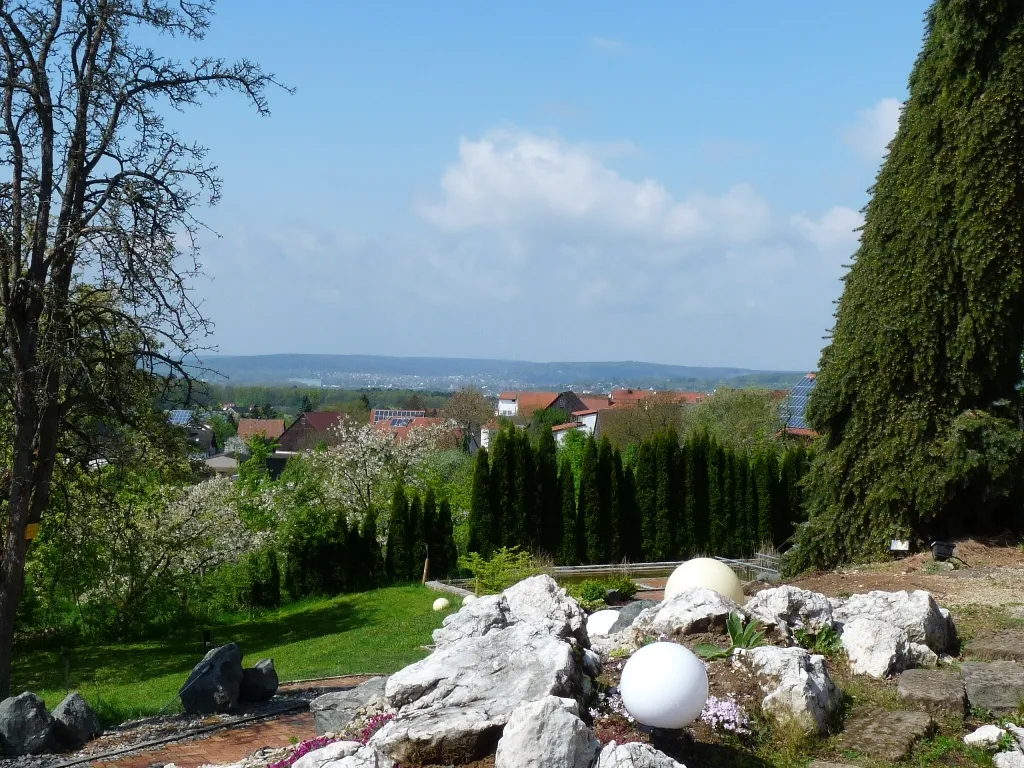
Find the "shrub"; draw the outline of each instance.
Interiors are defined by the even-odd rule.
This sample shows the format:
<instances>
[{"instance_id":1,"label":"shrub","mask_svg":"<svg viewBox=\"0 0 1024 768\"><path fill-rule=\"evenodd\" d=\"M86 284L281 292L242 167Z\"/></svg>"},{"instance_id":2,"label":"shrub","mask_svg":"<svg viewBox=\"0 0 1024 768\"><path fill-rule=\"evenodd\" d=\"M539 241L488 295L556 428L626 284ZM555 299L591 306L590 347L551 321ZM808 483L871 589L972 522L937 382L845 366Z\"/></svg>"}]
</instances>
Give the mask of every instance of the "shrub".
<instances>
[{"instance_id":1,"label":"shrub","mask_svg":"<svg viewBox=\"0 0 1024 768\"><path fill-rule=\"evenodd\" d=\"M624 575L620 575L610 580L606 583L608 589L617 591L627 599L632 598L637 593L637 586L630 578Z\"/></svg>"},{"instance_id":2,"label":"shrub","mask_svg":"<svg viewBox=\"0 0 1024 768\"><path fill-rule=\"evenodd\" d=\"M524 579L542 572L542 569L530 554L522 551L517 547L503 547L495 552L492 557L486 559L477 553L471 553L459 559L459 567L470 572L475 580L475 594L497 594Z\"/></svg>"}]
</instances>

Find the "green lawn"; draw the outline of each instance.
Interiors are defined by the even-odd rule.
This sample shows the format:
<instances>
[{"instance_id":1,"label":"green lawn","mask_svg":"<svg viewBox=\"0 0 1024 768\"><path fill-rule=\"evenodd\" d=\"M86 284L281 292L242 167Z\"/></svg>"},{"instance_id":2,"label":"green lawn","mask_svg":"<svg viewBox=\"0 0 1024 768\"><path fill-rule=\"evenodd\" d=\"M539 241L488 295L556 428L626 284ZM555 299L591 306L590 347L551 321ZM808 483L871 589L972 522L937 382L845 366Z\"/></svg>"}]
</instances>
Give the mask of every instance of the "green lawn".
<instances>
[{"instance_id":1,"label":"green lawn","mask_svg":"<svg viewBox=\"0 0 1024 768\"><path fill-rule=\"evenodd\" d=\"M281 681L346 674L391 673L427 655L421 647L431 641L431 631L439 626L445 614L431 610L438 593L416 586L390 588L329 599L301 601L255 618L211 627L213 643L239 642L247 667L262 658L273 658ZM199 630L193 635L158 641L83 646L71 650L69 670L70 690L80 690L108 724L156 713L169 702L168 713L181 710L176 693L203 654ZM30 690L43 697L51 708L66 695L65 674L59 647L17 647L14 668L14 691Z\"/></svg>"}]
</instances>

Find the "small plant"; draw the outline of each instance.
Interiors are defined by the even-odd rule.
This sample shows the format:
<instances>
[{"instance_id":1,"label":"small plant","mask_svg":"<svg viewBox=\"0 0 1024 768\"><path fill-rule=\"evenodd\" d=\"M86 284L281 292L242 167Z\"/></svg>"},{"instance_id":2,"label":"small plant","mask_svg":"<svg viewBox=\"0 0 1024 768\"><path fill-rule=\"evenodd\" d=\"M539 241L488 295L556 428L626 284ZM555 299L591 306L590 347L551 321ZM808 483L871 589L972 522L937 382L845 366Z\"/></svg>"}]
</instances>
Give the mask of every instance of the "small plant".
<instances>
[{"instance_id":1,"label":"small plant","mask_svg":"<svg viewBox=\"0 0 1024 768\"><path fill-rule=\"evenodd\" d=\"M750 720L740 705L732 699L723 699L713 696L709 696L700 717L701 720L715 730L729 732L741 735L747 735L751 733Z\"/></svg>"},{"instance_id":2,"label":"small plant","mask_svg":"<svg viewBox=\"0 0 1024 768\"><path fill-rule=\"evenodd\" d=\"M622 659L629 658L631 654L630 650L624 647L614 648L609 654L609 657L613 659Z\"/></svg>"},{"instance_id":3,"label":"small plant","mask_svg":"<svg viewBox=\"0 0 1024 768\"><path fill-rule=\"evenodd\" d=\"M607 588L603 582L595 580L585 580L580 585L580 595L581 599L587 602L596 602L604 600L607 592Z\"/></svg>"},{"instance_id":4,"label":"small plant","mask_svg":"<svg viewBox=\"0 0 1024 768\"><path fill-rule=\"evenodd\" d=\"M975 720L987 722L994 720L994 715L991 711L976 705L972 705L970 709L970 717Z\"/></svg>"},{"instance_id":5,"label":"small plant","mask_svg":"<svg viewBox=\"0 0 1024 768\"><path fill-rule=\"evenodd\" d=\"M622 575L609 580L607 583L607 589L619 592L624 598L629 599L636 595L637 589L636 585L628 576Z\"/></svg>"},{"instance_id":6,"label":"small plant","mask_svg":"<svg viewBox=\"0 0 1024 768\"><path fill-rule=\"evenodd\" d=\"M816 633L801 628L794 631L794 635L799 645L812 653L831 657L837 654L843 648L840 636L832 627L826 626Z\"/></svg>"},{"instance_id":7,"label":"small plant","mask_svg":"<svg viewBox=\"0 0 1024 768\"><path fill-rule=\"evenodd\" d=\"M1002 752L1011 752L1017 750L1017 744L1015 738L1009 733L1004 731L999 738L997 751Z\"/></svg>"},{"instance_id":8,"label":"small plant","mask_svg":"<svg viewBox=\"0 0 1024 768\"><path fill-rule=\"evenodd\" d=\"M299 743L299 739L298 737L293 735L289 737L289 744L294 746L298 744Z\"/></svg>"},{"instance_id":9,"label":"small plant","mask_svg":"<svg viewBox=\"0 0 1024 768\"><path fill-rule=\"evenodd\" d=\"M744 625L742 617L739 613L730 613L727 622L727 628L731 642L730 648L722 648L713 644L698 644L693 650L707 660L712 660L729 657L735 649L749 649L765 645L764 633L760 628L760 623L755 619Z\"/></svg>"}]
</instances>

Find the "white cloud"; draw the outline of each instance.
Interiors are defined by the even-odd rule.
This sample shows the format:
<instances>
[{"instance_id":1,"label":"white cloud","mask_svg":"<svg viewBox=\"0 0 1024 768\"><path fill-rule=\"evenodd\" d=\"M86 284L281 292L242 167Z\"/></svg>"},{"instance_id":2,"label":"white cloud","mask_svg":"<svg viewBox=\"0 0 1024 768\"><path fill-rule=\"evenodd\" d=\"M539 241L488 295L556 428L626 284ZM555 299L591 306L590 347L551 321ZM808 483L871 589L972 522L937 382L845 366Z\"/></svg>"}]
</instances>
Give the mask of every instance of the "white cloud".
<instances>
[{"instance_id":1,"label":"white cloud","mask_svg":"<svg viewBox=\"0 0 1024 768\"><path fill-rule=\"evenodd\" d=\"M898 127L902 103L896 98L889 97L879 100L873 107L859 111L857 122L846 129L843 136L845 143L867 162L876 163L882 159L889 143L895 135Z\"/></svg>"},{"instance_id":2,"label":"white cloud","mask_svg":"<svg viewBox=\"0 0 1024 768\"><path fill-rule=\"evenodd\" d=\"M676 199L661 182L653 179L629 180L604 163L601 155L585 145L574 145L562 140L525 133L494 132L478 140L460 140L459 160L442 174L440 200L421 203L417 210L424 219L446 232L462 232L480 229L514 229L521 232L560 234L569 240L589 240L597 237L632 238L664 244L698 244L709 240L738 243L758 240L771 225L771 213L766 200L748 184L737 184L722 196L699 194L683 200Z\"/></svg>"},{"instance_id":3,"label":"white cloud","mask_svg":"<svg viewBox=\"0 0 1024 768\"><path fill-rule=\"evenodd\" d=\"M588 39L591 46L596 51L607 54L624 54L630 52L631 48L626 42L619 40L605 37L593 36Z\"/></svg>"},{"instance_id":4,"label":"white cloud","mask_svg":"<svg viewBox=\"0 0 1024 768\"><path fill-rule=\"evenodd\" d=\"M844 250L852 254L859 241L859 229L863 223L863 215L853 209L842 206L834 206L816 219L805 213L800 213L791 217L791 222L794 228L816 247L824 251Z\"/></svg>"}]
</instances>

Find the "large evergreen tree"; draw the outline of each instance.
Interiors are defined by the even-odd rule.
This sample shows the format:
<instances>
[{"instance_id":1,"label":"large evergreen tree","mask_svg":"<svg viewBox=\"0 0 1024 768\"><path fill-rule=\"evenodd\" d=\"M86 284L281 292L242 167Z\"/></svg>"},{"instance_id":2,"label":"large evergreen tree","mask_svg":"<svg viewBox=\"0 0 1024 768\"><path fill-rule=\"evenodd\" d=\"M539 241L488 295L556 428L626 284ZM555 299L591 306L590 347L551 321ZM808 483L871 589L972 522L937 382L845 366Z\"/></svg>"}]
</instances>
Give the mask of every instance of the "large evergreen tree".
<instances>
[{"instance_id":1,"label":"large evergreen tree","mask_svg":"<svg viewBox=\"0 0 1024 768\"><path fill-rule=\"evenodd\" d=\"M434 543L431 547L431 569L436 578L445 578L450 576L457 566L458 553L454 537L454 528L450 505L447 499L443 499L439 505L436 523L434 530Z\"/></svg>"},{"instance_id":2,"label":"large evergreen tree","mask_svg":"<svg viewBox=\"0 0 1024 768\"><path fill-rule=\"evenodd\" d=\"M657 455L653 441L648 439L642 442L637 451L635 474L636 498L637 512L640 522L643 558L650 561L657 560L656 536L657 526L657 488L658 484Z\"/></svg>"},{"instance_id":3,"label":"large evergreen tree","mask_svg":"<svg viewBox=\"0 0 1024 768\"><path fill-rule=\"evenodd\" d=\"M511 515L506 520L506 537L505 542L507 546L518 546L528 551L533 551L538 543L538 533L540 518L538 506L538 489L535 462L535 455L529 434L526 430L517 430L513 433L515 445L515 496Z\"/></svg>"},{"instance_id":4,"label":"large evergreen tree","mask_svg":"<svg viewBox=\"0 0 1024 768\"><path fill-rule=\"evenodd\" d=\"M536 453L536 470L539 519L538 526L538 544L541 551L553 557L557 556L561 547L563 522L562 517L562 499L558 476L557 446L552 431L548 428L541 433Z\"/></svg>"},{"instance_id":5,"label":"large evergreen tree","mask_svg":"<svg viewBox=\"0 0 1024 768\"><path fill-rule=\"evenodd\" d=\"M409 506L405 488L399 484L393 492L391 506L388 529L387 547L384 567L388 580L401 582L407 580L407 572L410 555L408 551L407 532L409 524Z\"/></svg>"},{"instance_id":6,"label":"large evergreen tree","mask_svg":"<svg viewBox=\"0 0 1024 768\"><path fill-rule=\"evenodd\" d=\"M434 490L428 487L423 499L422 513L418 521L418 544L421 544L421 559L430 557L430 573L435 572L435 559L439 553L439 546L437 524L437 504Z\"/></svg>"},{"instance_id":7,"label":"large evergreen tree","mask_svg":"<svg viewBox=\"0 0 1024 768\"><path fill-rule=\"evenodd\" d=\"M495 549L492 534L493 527L491 510L492 498L490 468L487 449L481 448L476 455L473 477L468 525L468 551L478 553L487 559Z\"/></svg>"},{"instance_id":8,"label":"large evergreen tree","mask_svg":"<svg viewBox=\"0 0 1024 768\"><path fill-rule=\"evenodd\" d=\"M571 461L567 456L562 459L559 481L561 496L562 528L562 538L561 547L557 558L560 565L574 565L582 562L582 556L585 552L585 540L578 535L582 530L577 521L576 484Z\"/></svg>"},{"instance_id":9,"label":"large evergreen tree","mask_svg":"<svg viewBox=\"0 0 1024 768\"><path fill-rule=\"evenodd\" d=\"M687 554L706 554L710 553L708 462L710 439L707 433L700 433L691 437L687 442L686 481L686 508L689 519L692 538L691 549Z\"/></svg>"},{"instance_id":10,"label":"large evergreen tree","mask_svg":"<svg viewBox=\"0 0 1024 768\"><path fill-rule=\"evenodd\" d=\"M582 465L578 506L578 516L584 527L586 544L583 563L603 564L604 540L601 522L601 495L599 473L598 448L594 437L590 436L587 441L584 452Z\"/></svg>"},{"instance_id":11,"label":"large evergreen tree","mask_svg":"<svg viewBox=\"0 0 1024 768\"><path fill-rule=\"evenodd\" d=\"M403 569L405 574L404 580L411 582L420 580L422 576L423 563L426 556L426 542L420 536L422 529L421 524L423 513L422 500L418 492L413 490L409 507L409 514L405 525L406 559Z\"/></svg>"},{"instance_id":12,"label":"large evergreen tree","mask_svg":"<svg viewBox=\"0 0 1024 768\"><path fill-rule=\"evenodd\" d=\"M1019 0L937 0L928 12L926 40L909 80L909 96L866 210L861 242L846 280L829 346L824 351L807 416L823 437L808 480L810 521L800 532L793 566L825 566L884 553L890 538L913 534L924 539L1011 525L1020 528L1019 480L1022 440L1014 409L1020 403L1021 351L1024 346L1024 5Z\"/></svg>"},{"instance_id":13,"label":"large evergreen tree","mask_svg":"<svg viewBox=\"0 0 1024 768\"><path fill-rule=\"evenodd\" d=\"M515 466L516 444L515 427L509 427L499 431L495 437L490 459L491 510L491 540L495 549L508 544L506 537L508 527L506 520L511 524L516 512Z\"/></svg>"},{"instance_id":14,"label":"large evergreen tree","mask_svg":"<svg viewBox=\"0 0 1024 768\"><path fill-rule=\"evenodd\" d=\"M588 542L588 551L594 563L606 564L614 561L614 553L617 548L617 492L613 449L607 437L603 437L599 442L597 467L598 479L598 512L596 536L597 550L591 550Z\"/></svg>"}]
</instances>

